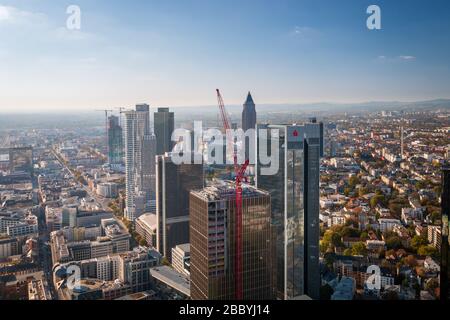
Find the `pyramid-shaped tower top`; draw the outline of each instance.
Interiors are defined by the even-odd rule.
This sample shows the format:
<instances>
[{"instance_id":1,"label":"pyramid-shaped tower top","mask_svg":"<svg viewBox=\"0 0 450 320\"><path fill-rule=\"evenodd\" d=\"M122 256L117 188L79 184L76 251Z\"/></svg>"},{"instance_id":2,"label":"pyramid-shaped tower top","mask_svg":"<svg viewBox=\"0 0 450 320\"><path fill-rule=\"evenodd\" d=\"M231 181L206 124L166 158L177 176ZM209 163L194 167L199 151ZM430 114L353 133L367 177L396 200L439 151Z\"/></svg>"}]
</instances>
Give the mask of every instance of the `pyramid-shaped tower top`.
<instances>
[{"instance_id":1,"label":"pyramid-shaped tower top","mask_svg":"<svg viewBox=\"0 0 450 320\"><path fill-rule=\"evenodd\" d=\"M254 102L250 92L249 92L245 103L246 105L249 104L253 104L254 106Z\"/></svg>"}]
</instances>

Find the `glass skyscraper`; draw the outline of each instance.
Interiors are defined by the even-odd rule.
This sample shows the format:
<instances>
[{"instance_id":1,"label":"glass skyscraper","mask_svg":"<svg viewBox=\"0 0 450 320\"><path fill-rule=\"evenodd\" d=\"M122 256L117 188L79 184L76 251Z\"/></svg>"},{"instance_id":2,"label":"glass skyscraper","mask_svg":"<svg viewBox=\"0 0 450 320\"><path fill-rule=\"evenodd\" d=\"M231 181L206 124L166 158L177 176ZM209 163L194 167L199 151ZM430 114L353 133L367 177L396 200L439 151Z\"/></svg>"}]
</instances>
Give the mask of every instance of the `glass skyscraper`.
<instances>
[{"instance_id":1,"label":"glass skyscraper","mask_svg":"<svg viewBox=\"0 0 450 320\"><path fill-rule=\"evenodd\" d=\"M277 296L281 299L295 299L303 295L307 295L314 299L318 299L320 287L319 256L319 173L320 150L321 144L321 128L319 124L311 122L300 125L257 125L257 144L256 183L257 187L266 190L271 194L272 208L272 223L275 229L276 241ZM274 160L278 164L278 169L274 175L264 175L262 169L270 165L264 166L259 154L262 144L268 146L267 150L271 150L272 145L277 147L278 155ZM261 134L260 129L268 131L265 139Z\"/></svg>"},{"instance_id":2,"label":"glass skyscraper","mask_svg":"<svg viewBox=\"0 0 450 320\"><path fill-rule=\"evenodd\" d=\"M156 210L158 231L157 234L157 250L164 256L170 260L171 258L171 251L176 245L189 243L189 194L191 190L203 188L203 164L177 164L173 163L169 152L164 155L160 155L156 157Z\"/></svg>"},{"instance_id":3,"label":"glass skyscraper","mask_svg":"<svg viewBox=\"0 0 450 320\"><path fill-rule=\"evenodd\" d=\"M173 144L171 140L171 137L174 130L174 113L169 111L169 108L158 108L158 111L154 113L154 123L155 133L157 141L157 150L156 155L162 155L166 153L172 151Z\"/></svg>"},{"instance_id":4,"label":"glass skyscraper","mask_svg":"<svg viewBox=\"0 0 450 320\"><path fill-rule=\"evenodd\" d=\"M443 188L441 197L442 219L442 229L441 233L442 237L441 246L441 273L440 278L441 284L440 288L441 292L441 300L447 301L450 300L450 294L449 290L450 284L450 270L449 266L450 258L450 249L449 236L450 228L449 224L450 208L450 162L443 166L442 177L442 184Z\"/></svg>"},{"instance_id":5,"label":"glass skyscraper","mask_svg":"<svg viewBox=\"0 0 450 320\"><path fill-rule=\"evenodd\" d=\"M150 120L149 105L145 104L136 105L136 110L125 112L124 134L125 154L126 197L126 201L125 216L128 220L133 221L146 210L150 208L150 204L155 186L151 184L154 183L154 165L152 165L154 156L155 148L154 138L150 129Z\"/></svg>"},{"instance_id":6,"label":"glass skyscraper","mask_svg":"<svg viewBox=\"0 0 450 320\"><path fill-rule=\"evenodd\" d=\"M110 116L108 119L108 161L110 165L113 169L117 168L123 165L124 161L124 151L123 140L122 129L119 123L119 118L116 116Z\"/></svg>"}]
</instances>

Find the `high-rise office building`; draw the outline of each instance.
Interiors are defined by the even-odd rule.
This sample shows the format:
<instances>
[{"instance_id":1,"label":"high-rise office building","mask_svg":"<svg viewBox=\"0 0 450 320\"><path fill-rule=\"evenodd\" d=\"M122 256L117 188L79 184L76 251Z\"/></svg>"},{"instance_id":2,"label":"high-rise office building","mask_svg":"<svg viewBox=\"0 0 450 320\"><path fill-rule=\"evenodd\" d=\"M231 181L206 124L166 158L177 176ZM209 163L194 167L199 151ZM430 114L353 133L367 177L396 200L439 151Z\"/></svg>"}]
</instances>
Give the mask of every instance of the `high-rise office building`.
<instances>
[{"instance_id":1,"label":"high-rise office building","mask_svg":"<svg viewBox=\"0 0 450 320\"><path fill-rule=\"evenodd\" d=\"M236 198L235 187L233 183L211 186L190 193L190 213L191 223L190 228L191 246L190 266L191 282L191 299L196 300L227 300L236 298L235 262L236 258ZM242 291L244 300L269 300L275 298L274 278L275 274L274 263L274 238L271 226L271 199L269 193L244 184L242 199L242 250L241 254L242 268Z\"/></svg>"},{"instance_id":2,"label":"high-rise office building","mask_svg":"<svg viewBox=\"0 0 450 320\"><path fill-rule=\"evenodd\" d=\"M450 300L450 269L449 265L450 261L450 249L449 236L450 228L449 224L450 210L450 163L448 163L443 166L442 175L442 186L443 186L441 198L442 218L441 234L442 238L441 243L441 270L440 279L441 283L440 288L440 294L441 300L447 301Z\"/></svg>"},{"instance_id":3,"label":"high-rise office building","mask_svg":"<svg viewBox=\"0 0 450 320\"><path fill-rule=\"evenodd\" d=\"M320 286L319 257L319 172L321 130L320 125L314 122L301 125L258 125L258 139L257 148L261 148L264 143L270 151L273 145L278 147L278 156L271 165L277 165L275 175L267 175L262 170L268 166L263 165L259 153L256 165L256 186L268 191L271 195L272 207L272 220L277 238L276 244L277 268L277 296L281 299L294 299L303 295L307 295L314 299L318 299ZM259 129L267 129L267 140L260 135Z\"/></svg>"},{"instance_id":4,"label":"high-rise office building","mask_svg":"<svg viewBox=\"0 0 450 320\"><path fill-rule=\"evenodd\" d=\"M152 166L154 155L154 137L151 132L150 127L150 119L149 106L145 104L136 105L136 110L125 112L124 136L125 150L126 197L125 217L132 222L149 207L151 202L153 186L152 185L152 175L154 178L154 166ZM144 203L141 205L136 205L139 203Z\"/></svg>"},{"instance_id":5,"label":"high-rise office building","mask_svg":"<svg viewBox=\"0 0 450 320\"><path fill-rule=\"evenodd\" d=\"M124 160L124 153L123 140L122 129L119 123L119 118L116 116L110 116L108 119L108 161L112 169L116 169L120 168L123 164Z\"/></svg>"},{"instance_id":6,"label":"high-rise office building","mask_svg":"<svg viewBox=\"0 0 450 320\"><path fill-rule=\"evenodd\" d=\"M137 182L139 190L143 193L145 202L144 206L145 211L150 212L154 212L155 208L155 196L156 192L155 169L155 163L156 149L157 145L156 138L154 134L146 134L141 141L141 147L142 153L139 162L137 178Z\"/></svg>"},{"instance_id":7,"label":"high-rise office building","mask_svg":"<svg viewBox=\"0 0 450 320\"><path fill-rule=\"evenodd\" d=\"M246 132L251 129L256 129L256 125L257 117L255 104L252 97L250 92L249 92L246 100L243 106L242 119L242 129L248 136L245 137L243 143L245 155L245 159L249 160L251 164L255 164L255 159L252 153L250 153L251 143L255 138L254 132Z\"/></svg>"},{"instance_id":8,"label":"high-rise office building","mask_svg":"<svg viewBox=\"0 0 450 320\"><path fill-rule=\"evenodd\" d=\"M156 157L156 210L158 231L157 234L157 250L164 256L170 260L171 258L171 251L176 245L189 243L189 194L191 190L198 189L203 187L203 164L176 164L172 162L171 153L164 154Z\"/></svg>"},{"instance_id":9,"label":"high-rise office building","mask_svg":"<svg viewBox=\"0 0 450 320\"><path fill-rule=\"evenodd\" d=\"M246 100L243 106L242 119L242 128L245 132L249 129L255 129L256 127L257 116L256 111L255 104L252 97L250 92L249 92Z\"/></svg>"},{"instance_id":10,"label":"high-rise office building","mask_svg":"<svg viewBox=\"0 0 450 320\"><path fill-rule=\"evenodd\" d=\"M163 155L167 152L172 152L173 144L171 140L171 137L174 130L174 113L169 111L169 108L158 108L158 111L154 113L154 123L155 133L157 141L157 150L156 155Z\"/></svg>"},{"instance_id":11,"label":"high-rise office building","mask_svg":"<svg viewBox=\"0 0 450 320\"><path fill-rule=\"evenodd\" d=\"M317 124L318 124L320 132L320 157L324 157L324 123L322 122L317 123L317 118L315 117L311 117L310 119L310 123Z\"/></svg>"}]
</instances>

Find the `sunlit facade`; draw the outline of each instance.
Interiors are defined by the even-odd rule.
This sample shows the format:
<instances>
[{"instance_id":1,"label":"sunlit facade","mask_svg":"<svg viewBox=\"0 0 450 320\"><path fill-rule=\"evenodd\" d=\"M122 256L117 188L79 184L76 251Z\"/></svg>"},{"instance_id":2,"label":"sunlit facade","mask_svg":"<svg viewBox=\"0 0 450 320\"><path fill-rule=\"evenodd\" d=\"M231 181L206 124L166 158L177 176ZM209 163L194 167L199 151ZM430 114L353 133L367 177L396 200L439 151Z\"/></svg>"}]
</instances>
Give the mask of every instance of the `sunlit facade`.
<instances>
[{"instance_id":1,"label":"sunlit facade","mask_svg":"<svg viewBox=\"0 0 450 320\"><path fill-rule=\"evenodd\" d=\"M276 275L277 298L282 299L294 299L303 295L307 295L315 299L319 298L320 281L319 264L319 166L321 142L321 126L316 123L307 123L303 125L258 125L258 129L267 129L267 140L258 134L257 149L264 143L271 149L272 144L278 146L278 157L273 161L277 161L278 170L274 175L263 175L261 169L265 166L261 164L258 151L258 161L256 165L256 186L266 190L272 195L272 221L277 239L276 244Z\"/></svg>"}]
</instances>

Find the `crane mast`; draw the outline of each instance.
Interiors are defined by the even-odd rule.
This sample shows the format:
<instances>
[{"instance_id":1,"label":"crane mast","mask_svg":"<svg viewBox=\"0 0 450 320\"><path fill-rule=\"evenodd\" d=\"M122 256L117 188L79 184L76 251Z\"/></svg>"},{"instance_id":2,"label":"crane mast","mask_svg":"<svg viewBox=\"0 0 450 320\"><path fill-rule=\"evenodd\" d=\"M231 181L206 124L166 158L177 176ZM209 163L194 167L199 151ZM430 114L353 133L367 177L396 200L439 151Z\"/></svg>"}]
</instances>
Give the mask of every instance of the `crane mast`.
<instances>
[{"instance_id":1,"label":"crane mast","mask_svg":"<svg viewBox=\"0 0 450 320\"><path fill-rule=\"evenodd\" d=\"M237 151L234 146L234 142L230 130L231 128L230 123L230 119L226 110L220 90L216 89L217 97L221 116L224 128L226 132L227 142L229 147L228 150L233 150L234 167L235 177L235 203L236 213L235 217L236 221L235 234L236 232L235 249L236 254L235 259L235 288L236 300L243 300L242 273L243 269L242 252L242 208L243 204L242 193L242 182L244 179L244 175L249 163L248 158L241 166L238 162Z\"/></svg>"}]
</instances>

